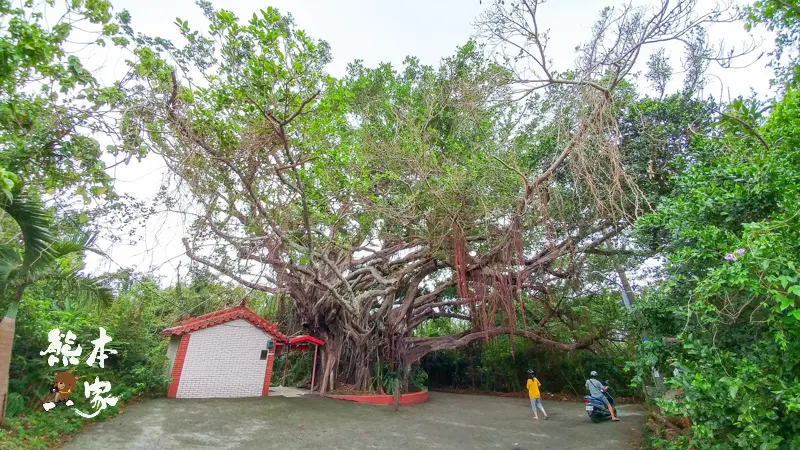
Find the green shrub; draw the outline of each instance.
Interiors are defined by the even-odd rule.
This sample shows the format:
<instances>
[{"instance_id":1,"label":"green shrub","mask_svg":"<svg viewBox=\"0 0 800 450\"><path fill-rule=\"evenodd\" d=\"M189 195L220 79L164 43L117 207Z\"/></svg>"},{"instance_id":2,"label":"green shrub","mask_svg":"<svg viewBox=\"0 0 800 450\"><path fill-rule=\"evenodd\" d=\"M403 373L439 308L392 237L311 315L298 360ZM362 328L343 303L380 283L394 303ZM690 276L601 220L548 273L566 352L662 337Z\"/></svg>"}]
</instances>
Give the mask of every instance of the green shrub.
<instances>
[{"instance_id":1,"label":"green shrub","mask_svg":"<svg viewBox=\"0 0 800 450\"><path fill-rule=\"evenodd\" d=\"M410 372L409 377L409 384L412 391L420 391L427 390L428 386L428 376L427 372L418 366L414 366Z\"/></svg>"},{"instance_id":2,"label":"green shrub","mask_svg":"<svg viewBox=\"0 0 800 450\"><path fill-rule=\"evenodd\" d=\"M767 123L758 129L760 107L736 100L728 113L739 120L720 123L720 132L710 144L721 147L716 159L696 166L680 179L674 196L661 204L656 213L644 218L638 225L652 236L653 229L668 237L666 279L649 292L639 307L642 330L650 330L656 338L639 345L641 357L636 361L639 382L645 380L654 365L669 375L678 368L678 374L667 379L667 385L683 392L681 401L657 401L667 415L691 418L691 446L697 449L757 448L764 449L800 448L800 264L800 110L800 92L790 92L775 106ZM668 447L688 448L688 438ZM678 342L664 342L660 337L676 337Z\"/></svg>"},{"instance_id":3,"label":"green shrub","mask_svg":"<svg viewBox=\"0 0 800 450\"><path fill-rule=\"evenodd\" d=\"M282 383L284 366L288 357L288 363L285 386L306 388L310 386L312 374L313 355L313 351L302 352L296 351L285 352L281 357L275 359L273 365L273 374L271 380L271 386L278 386Z\"/></svg>"},{"instance_id":4,"label":"green shrub","mask_svg":"<svg viewBox=\"0 0 800 450\"><path fill-rule=\"evenodd\" d=\"M10 372L8 407L6 411L6 422L9 432L0 436L0 448L50 448L65 435L79 431L87 423L115 415L124 402L140 395L165 395L169 380L166 376L166 340L158 333L174 322L175 314L159 315L161 299L139 289L122 291L110 308L102 312L74 310L53 294L58 291L46 283L37 283L27 289L18 314ZM47 357L39 354L48 347L47 333L56 327L63 332L70 330L77 336L75 342L83 347L79 365L70 366L68 370L81 378L71 397L75 404L71 409L58 407L48 412L41 410L41 401L48 393L53 383L53 373L65 370L59 362L51 368L47 363ZM84 419L75 413L74 408L87 412L94 411L84 395L83 381L93 382L95 377L111 383L111 392L104 395L118 397L118 405L103 410L95 419ZM105 361L104 368L88 366L85 362L93 350L91 341L97 338L101 325L113 340L106 346L106 350L115 349L118 353Z\"/></svg>"},{"instance_id":5,"label":"green shrub","mask_svg":"<svg viewBox=\"0 0 800 450\"><path fill-rule=\"evenodd\" d=\"M543 385L543 392L568 393L575 395L584 395L584 383L591 371L595 370L614 387L616 396L638 396L640 391L631 387L632 374L625 371L626 361L632 356L632 352L623 346L616 353L595 354L585 351L567 352L545 349L523 339L514 339L514 351L512 355L511 339L506 335L459 350L451 350L432 353L422 359L421 368L427 373L429 384L433 387L463 389L473 388L481 391L494 392L519 392L524 391L528 368L534 368Z\"/></svg>"}]
</instances>

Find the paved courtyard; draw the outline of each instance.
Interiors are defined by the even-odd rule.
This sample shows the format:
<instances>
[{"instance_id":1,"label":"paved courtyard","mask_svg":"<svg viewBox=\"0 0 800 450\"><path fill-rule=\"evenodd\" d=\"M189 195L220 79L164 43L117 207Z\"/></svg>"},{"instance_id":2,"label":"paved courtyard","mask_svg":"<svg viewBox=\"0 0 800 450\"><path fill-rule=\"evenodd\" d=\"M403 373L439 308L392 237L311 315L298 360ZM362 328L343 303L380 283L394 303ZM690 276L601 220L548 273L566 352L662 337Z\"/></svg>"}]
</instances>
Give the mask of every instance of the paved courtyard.
<instances>
[{"instance_id":1,"label":"paved courtyard","mask_svg":"<svg viewBox=\"0 0 800 450\"><path fill-rule=\"evenodd\" d=\"M619 406L620 422L591 423L585 414L583 403L546 402L545 407L551 416L549 420L533 420L527 400L430 392L430 401L426 404L403 407L396 413L391 406L367 405L310 395L266 398L192 400L153 399L130 407L120 416L93 426L65 445L65 449L83 450L128 449L231 449L235 448L256 449L270 448L293 449L588 449L594 450L636 448L644 418L642 409L634 405Z\"/></svg>"}]
</instances>

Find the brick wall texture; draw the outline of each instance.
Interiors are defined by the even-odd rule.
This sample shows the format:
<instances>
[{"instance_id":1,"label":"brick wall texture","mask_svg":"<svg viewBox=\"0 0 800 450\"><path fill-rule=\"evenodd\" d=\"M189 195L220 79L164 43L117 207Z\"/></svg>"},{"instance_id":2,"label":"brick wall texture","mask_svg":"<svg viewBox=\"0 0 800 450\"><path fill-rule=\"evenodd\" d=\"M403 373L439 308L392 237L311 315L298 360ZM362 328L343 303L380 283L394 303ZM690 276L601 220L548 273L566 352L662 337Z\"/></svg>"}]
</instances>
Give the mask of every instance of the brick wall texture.
<instances>
[{"instance_id":1,"label":"brick wall texture","mask_svg":"<svg viewBox=\"0 0 800 450\"><path fill-rule=\"evenodd\" d=\"M275 355L275 351L270 351L267 362L266 367L265 375L263 380L263 384L261 394L263 396L268 396L271 379L273 364Z\"/></svg>"},{"instance_id":2,"label":"brick wall texture","mask_svg":"<svg viewBox=\"0 0 800 450\"><path fill-rule=\"evenodd\" d=\"M168 390L167 396L170 398L176 398L181 375L185 359L186 352L188 348L188 344L191 337L190 333L180 336L180 340L177 348L175 361L172 364L172 372L171 376L172 380Z\"/></svg>"},{"instance_id":3,"label":"brick wall texture","mask_svg":"<svg viewBox=\"0 0 800 450\"><path fill-rule=\"evenodd\" d=\"M218 398L267 396L275 350L271 350L267 360L260 359L261 351L266 349L267 342L272 337L245 320L239 319L193 332L182 337L190 336L183 363L178 376L179 380L176 391L176 398ZM173 384L175 384L175 375L179 367L180 347L173 371Z\"/></svg>"}]
</instances>

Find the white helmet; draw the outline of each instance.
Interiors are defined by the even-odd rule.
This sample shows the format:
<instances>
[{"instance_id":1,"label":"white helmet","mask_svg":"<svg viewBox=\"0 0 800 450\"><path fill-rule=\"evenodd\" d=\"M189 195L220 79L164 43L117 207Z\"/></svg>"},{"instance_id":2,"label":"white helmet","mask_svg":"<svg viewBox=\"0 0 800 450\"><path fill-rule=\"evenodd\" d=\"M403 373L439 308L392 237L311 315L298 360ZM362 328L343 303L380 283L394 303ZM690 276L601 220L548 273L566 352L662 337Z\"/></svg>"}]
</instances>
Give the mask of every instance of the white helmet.
<instances>
[{"instance_id":1,"label":"white helmet","mask_svg":"<svg viewBox=\"0 0 800 450\"><path fill-rule=\"evenodd\" d=\"M590 376L595 377L599 376L597 375L599 374L595 371L592 371L590 374Z\"/></svg>"}]
</instances>

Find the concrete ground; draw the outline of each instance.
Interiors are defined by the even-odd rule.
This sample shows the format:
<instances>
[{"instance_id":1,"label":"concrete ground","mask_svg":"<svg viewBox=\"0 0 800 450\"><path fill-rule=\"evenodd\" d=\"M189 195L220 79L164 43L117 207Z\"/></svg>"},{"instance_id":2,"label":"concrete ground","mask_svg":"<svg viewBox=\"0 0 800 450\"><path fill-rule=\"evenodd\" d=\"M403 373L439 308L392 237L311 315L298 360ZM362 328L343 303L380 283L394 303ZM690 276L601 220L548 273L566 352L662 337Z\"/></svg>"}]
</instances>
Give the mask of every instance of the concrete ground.
<instances>
[{"instance_id":1,"label":"concrete ground","mask_svg":"<svg viewBox=\"0 0 800 450\"><path fill-rule=\"evenodd\" d=\"M65 445L65 449L87 450L124 449L195 449L204 448L227 449L239 448L252 449L274 448L289 449L539 449L615 449L634 448L639 439L644 418L642 409L635 405L619 405L620 422L591 423L585 413L583 403L545 402L550 420L533 420L528 400L439 393L431 393L427 404L403 407L396 413L391 406L376 406L306 395L289 398L276 396L265 398L191 400L153 399L127 408L122 415L93 426Z\"/></svg>"}]
</instances>

